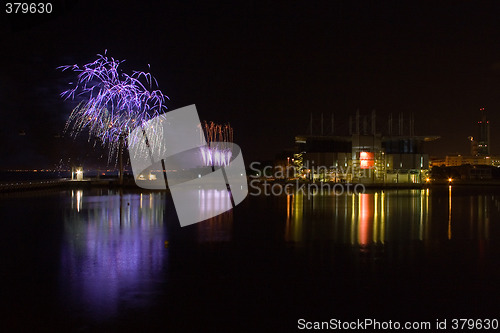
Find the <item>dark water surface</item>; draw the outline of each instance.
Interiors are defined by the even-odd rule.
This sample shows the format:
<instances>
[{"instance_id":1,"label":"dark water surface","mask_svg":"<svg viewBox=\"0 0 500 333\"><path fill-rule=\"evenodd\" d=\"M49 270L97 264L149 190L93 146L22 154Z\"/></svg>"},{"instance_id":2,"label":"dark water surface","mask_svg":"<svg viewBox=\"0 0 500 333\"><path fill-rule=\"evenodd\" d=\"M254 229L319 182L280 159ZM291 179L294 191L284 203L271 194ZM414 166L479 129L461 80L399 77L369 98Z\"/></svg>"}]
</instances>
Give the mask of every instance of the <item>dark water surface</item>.
<instances>
[{"instance_id":1,"label":"dark water surface","mask_svg":"<svg viewBox=\"0 0 500 333\"><path fill-rule=\"evenodd\" d=\"M183 228L179 226L170 195L166 193L95 190L54 191L0 194L1 324L9 330L96 331L287 331L296 329L300 317L312 321L345 320L370 318L397 321L416 320L433 322L445 318L500 318L500 188L443 187L418 190L373 190L361 195L316 195L311 200L301 194L275 197L249 197L235 209L211 220Z\"/></svg>"}]
</instances>

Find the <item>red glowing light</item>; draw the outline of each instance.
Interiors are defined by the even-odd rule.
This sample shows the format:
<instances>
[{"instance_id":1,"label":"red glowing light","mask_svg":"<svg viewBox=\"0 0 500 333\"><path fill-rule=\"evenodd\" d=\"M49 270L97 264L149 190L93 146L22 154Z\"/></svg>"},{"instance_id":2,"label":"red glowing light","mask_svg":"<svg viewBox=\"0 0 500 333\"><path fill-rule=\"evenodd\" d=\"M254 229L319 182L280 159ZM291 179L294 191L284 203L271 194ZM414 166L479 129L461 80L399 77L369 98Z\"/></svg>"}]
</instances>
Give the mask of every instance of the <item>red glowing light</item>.
<instances>
[{"instance_id":1,"label":"red glowing light","mask_svg":"<svg viewBox=\"0 0 500 333\"><path fill-rule=\"evenodd\" d=\"M369 169L374 167L374 153L368 152L360 152L360 168L363 169Z\"/></svg>"},{"instance_id":2,"label":"red glowing light","mask_svg":"<svg viewBox=\"0 0 500 333\"><path fill-rule=\"evenodd\" d=\"M360 194L359 197L359 212L360 210L359 217L358 240L360 245L367 245L370 241L371 228L371 224L373 221L373 202L370 198L368 194Z\"/></svg>"}]
</instances>

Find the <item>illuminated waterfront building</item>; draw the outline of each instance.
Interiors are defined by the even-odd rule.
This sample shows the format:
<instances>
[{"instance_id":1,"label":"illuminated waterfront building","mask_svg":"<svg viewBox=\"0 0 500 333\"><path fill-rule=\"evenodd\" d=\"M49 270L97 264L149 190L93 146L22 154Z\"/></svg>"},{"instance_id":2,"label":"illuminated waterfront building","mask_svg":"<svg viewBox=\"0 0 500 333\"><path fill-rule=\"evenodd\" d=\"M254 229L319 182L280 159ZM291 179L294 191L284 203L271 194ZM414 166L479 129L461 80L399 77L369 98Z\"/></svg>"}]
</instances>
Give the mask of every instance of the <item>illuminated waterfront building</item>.
<instances>
[{"instance_id":1,"label":"illuminated waterfront building","mask_svg":"<svg viewBox=\"0 0 500 333\"><path fill-rule=\"evenodd\" d=\"M409 125L405 127L403 115L399 116L398 132L394 133L392 129L393 121L391 116L388 121L387 131L383 134L377 131L375 110L370 116L361 116L358 110L354 119L350 116L349 125L349 135L339 136L333 134L333 129L330 135L318 135L311 129L309 135L299 135L295 137L298 151L294 157L302 162L296 164L302 177L312 180L346 182L371 183L425 183L429 169L429 156L424 150L424 143L436 140L439 136L418 136L414 134L413 123L413 116L409 120Z\"/></svg>"}]
</instances>

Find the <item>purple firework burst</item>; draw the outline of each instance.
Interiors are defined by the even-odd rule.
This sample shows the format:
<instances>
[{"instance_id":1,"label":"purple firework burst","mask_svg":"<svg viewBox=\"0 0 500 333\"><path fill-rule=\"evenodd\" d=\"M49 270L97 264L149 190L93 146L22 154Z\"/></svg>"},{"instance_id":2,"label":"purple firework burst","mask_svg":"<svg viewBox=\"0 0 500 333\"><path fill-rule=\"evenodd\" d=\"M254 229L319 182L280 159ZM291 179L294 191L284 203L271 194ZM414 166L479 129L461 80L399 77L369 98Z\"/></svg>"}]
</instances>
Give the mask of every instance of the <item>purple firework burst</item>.
<instances>
[{"instance_id":1,"label":"purple firework burst","mask_svg":"<svg viewBox=\"0 0 500 333\"><path fill-rule=\"evenodd\" d=\"M84 130L89 129L89 141L93 138L95 143L99 142L109 150L108 163L116 156L121 142L132 130L158 115L166 108L164 100L169 98L159 90L156 79L149 73L134 70L131 76L118 70L122 62L106 56L106 51L104 55L97 54L98 58L93 62L82 66L74 65L60 66L59 69L66 70L71 70L78 73L76 83L70 83L73 87L61 93L62 98L76 100L80 103L74 108L65 126L65 132L71 129L71 135L76 136Z\"/></svg>"}]
</instances>

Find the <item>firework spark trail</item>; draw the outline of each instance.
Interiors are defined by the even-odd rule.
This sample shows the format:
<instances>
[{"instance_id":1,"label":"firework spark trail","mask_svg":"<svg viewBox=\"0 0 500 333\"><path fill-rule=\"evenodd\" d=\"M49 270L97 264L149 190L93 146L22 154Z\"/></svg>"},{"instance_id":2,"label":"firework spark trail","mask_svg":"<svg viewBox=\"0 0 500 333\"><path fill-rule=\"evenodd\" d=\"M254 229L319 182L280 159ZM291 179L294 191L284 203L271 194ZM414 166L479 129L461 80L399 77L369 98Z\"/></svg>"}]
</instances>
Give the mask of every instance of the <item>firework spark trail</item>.
<instances>
[{"instance_id":1,"label":"firework spark trail","mask_svg":"<svg viewBox=\"0 0 500 333\"><path fill-rule=\"evenodd\" d=\"M208 146L202 147L200 148L204 164L208 166L212 165L215 166L227 166L231 160L232 154L231 148L227 145L224 144L233 142L233 130L230 124L221 125L211 122L209 123L205 121L202 127L201 135L205 135Z\"/></svg>"},{"instance_id":2,"label":"firework spark trail","mask_svg":"<svg viewBox=\"0 0 500 333\"><path fill-rule=\"evenodd\" d=\"M149 73L138 71L133 71L132 75L119 72L119 65L125 61L120 61L108 56L97 54L98 58L93 62L80 67L77 64L57 67L63 71L70 70L78 73L76 83L70 83L73 87L60 94L65 100L71 99L80 101L70 115L65 127L65 132L71 128L71 135L75 137L85 129L89 130L89 141L93 138L108 149L108 164L113 156L118 157L116 153L119 148L121 138L126 137L132 130L158 115L165 109L165 98L169 99L161 91L152 87L158 87L156 79Z\"/></svg>"}]
</instances>

